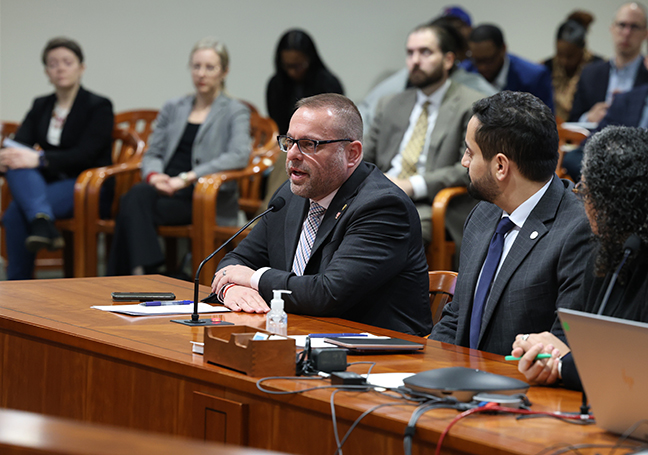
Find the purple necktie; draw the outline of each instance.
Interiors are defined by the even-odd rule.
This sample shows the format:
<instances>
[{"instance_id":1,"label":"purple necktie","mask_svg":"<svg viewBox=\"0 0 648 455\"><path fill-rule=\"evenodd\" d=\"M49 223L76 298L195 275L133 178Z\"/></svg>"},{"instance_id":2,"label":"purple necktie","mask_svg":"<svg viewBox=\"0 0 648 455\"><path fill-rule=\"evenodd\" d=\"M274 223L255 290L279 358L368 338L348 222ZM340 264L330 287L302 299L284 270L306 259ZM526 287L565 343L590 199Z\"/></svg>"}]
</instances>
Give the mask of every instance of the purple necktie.
<instances>
[{"instance_id":1,"label":"purple necktie","mask_svg":"<svg viewBox=\"0 0 648 455\"><path fill-rule=\"evenodd\" d=\"M311 201L309 212L303 224L303 227L295 255L292 270L295 274L301 276L303 273L308 262L313 244L323 215L326 209L314 201Z\"/></svg>"},{"instance_id":2,"label":"purple necktie","mask_svg":"<svg viewBox=\"0 0 648 455\"><path fill-rule=\"evenodd\" d=\"M505 217L500 220L495 233L492 237L477 288L474 299L471 317L470 328L470 348L477 349L479 338L484 307L486 303L502 254L505 234L509 232L515 225L509 217Z\"/></svg>"}]
</instances>

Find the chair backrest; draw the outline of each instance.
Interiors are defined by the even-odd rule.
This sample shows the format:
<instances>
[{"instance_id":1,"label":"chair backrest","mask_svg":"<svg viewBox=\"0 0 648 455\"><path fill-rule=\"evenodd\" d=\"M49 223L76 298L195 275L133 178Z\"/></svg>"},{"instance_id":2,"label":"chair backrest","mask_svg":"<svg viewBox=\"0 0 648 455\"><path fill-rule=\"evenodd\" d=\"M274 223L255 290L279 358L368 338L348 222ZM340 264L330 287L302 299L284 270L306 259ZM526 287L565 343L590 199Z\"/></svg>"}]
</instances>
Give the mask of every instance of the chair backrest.
<instances>
[{"instance_id":1,"label":"chair backrest","mask_svg":"<svg viewBox=\"0 0 648 455\"><path fill-rule=\"evenodd\" d=\"M130 162L138 162L141 160L145 147L144 141L140 139L136 132L115 127L112 135L113 139L112 146L112 160L113 164L120 164ZM139 173L124 173L115 176L114 198L111 208L111 217L115 217L118 210L120 197L128 191L133 185L141 180Z\"/></svg>"},{"instance_id":2,"label":"chair backrest","mask_svg":"<svg viewBox=\"0 0 648 455\"><path fill-rule=\"evenodd\" d=\"M445 305L453 299L457 276L457 272L451 271L429 271L429 291L430 305L433 322L435 325L440 319Z\"/></svg>"},{"instance_id":3,"label":"chair backrest","mask_svg":"<svg viewBox=\"0 0 648 455\"><path fill-rule=\"evenodd\" d=\"M280 152L276 142L276 137L278 134L278 129L275 122L271 119L267 117L263 117L253 113L250 119L250 132L252 139L252 149L249 160L248 167L257 165L262 160L272 160L271 166L275 161ZM261 205L262 201L261 196L263 180L263 173L256 173L248 177L239 179L238 183L239 189L239 202L242 210L249 216L253 216Z\"/></svg>"},{"instance_id":4,"label":"chair backrest","mask_svg":"<svg viewBox=\"0 0 648 455\"><path fill-rule=\"evenodd\" d=\"M0 125L0 142L8 137L13 138L19 127L19 123L13 122L7 122L3 121Z\"/></svg>"},{"instance_id":5,"label":"chair backrest","mask_svg":"<svg viewBox=\"0 0 648 455\"><path fill-rule=\"evenodd\" d=\"M259 152L262 154L268 149L273 147L276 143L276 138L278 134L278 128L275 122L270 117L262 117L257 114L252 114L250 120L250 132L252 139L252 155Z\"/></svg>"},{"instance_id":6,"label":"chair backrest","mask_svg":"<svg viewBox=\"0 0 648 455\"><path fill-rule=\"evenodd\" d=\"M580 146L583 141L589 136L589 131L583 128L566 128L561 124L557 127L559 138L559 158L556 169L557 175L561 178L569 178L562 165L564 157L564 154Z\"/></svg>"},{"instance_id":7,"label":"chair backrest","mask_svg":"<svg viewBox=\"0 0 648 455\"><path fill-rule=\"evenodd\" d=\"M145 145L148 143L148 139L154 128L156 119L158 114L158 110L148 109L136 110L126 111L115 114L115 127L135 132L142 141L144 141Z\"/></svg>"}]
</instances>

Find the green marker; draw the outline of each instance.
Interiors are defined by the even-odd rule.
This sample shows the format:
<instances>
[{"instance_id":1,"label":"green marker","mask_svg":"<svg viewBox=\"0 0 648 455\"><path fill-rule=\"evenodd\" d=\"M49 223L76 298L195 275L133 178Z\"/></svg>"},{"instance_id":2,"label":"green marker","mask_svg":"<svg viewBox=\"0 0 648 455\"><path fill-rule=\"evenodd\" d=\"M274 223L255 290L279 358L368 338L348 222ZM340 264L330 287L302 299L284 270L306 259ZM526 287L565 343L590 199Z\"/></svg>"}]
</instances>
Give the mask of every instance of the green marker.
<instances>
[{"instance_id":1,"label":"green marker","mask_svg":"<svg viewBox=\"0 0 648 455\"><path fill-rule=\"evenodd\" d=\"M548 353L541 353L536 356L536 360L543 359L547 359L552 357L552 355ZM510 355L505 357L506 362L507 361L517 361L521 360L522 357L518 357L510 356Z\"/></svg>"}]
</instances>

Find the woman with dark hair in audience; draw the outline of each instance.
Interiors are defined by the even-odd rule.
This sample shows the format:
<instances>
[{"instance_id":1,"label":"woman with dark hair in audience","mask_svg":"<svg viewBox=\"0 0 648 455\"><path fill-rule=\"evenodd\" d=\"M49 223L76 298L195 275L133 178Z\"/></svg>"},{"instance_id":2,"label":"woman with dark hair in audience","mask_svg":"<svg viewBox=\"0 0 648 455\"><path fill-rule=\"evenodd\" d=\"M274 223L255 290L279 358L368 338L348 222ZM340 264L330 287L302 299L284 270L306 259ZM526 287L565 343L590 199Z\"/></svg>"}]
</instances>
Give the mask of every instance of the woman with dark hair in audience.
<instances>
[{"instance_id":1,"label":"woman with dark hair in audience","mask_svg":"<svg viewBox=\"0 0 648 455\"><path fill-rule=\"evenodd\" d=\"M307 33L298 29L288 30L280 39L275 54L275 73L268 83L266 94L266 98L268 114L277 124L280 134L286 134L288 130L290 119L294 111L296 102L303 98L325 93L335 93L344 94L343 88L337 77L328 70L319 56L313 41ZM263 206L266 207L273 193L288 179L285 170L285 154L281 153L278 158L266 182L266 193Z\"/></svg>"},{"instance_id":2,"label":"woman with dark hair in audience","mask_svg":"<svg viewBox=\"0 0 648 455\"><path fill-rule=\"evenodd\" d=\"M556 55L543 63L552 71L552 81L556 116L566 121L569 116L572 106L573 99L583 67L589 63L602 59L590 53L586 48L586 35L590 24L595 20L591 13L577 10L570 14L565 22L558 27L556 38Z\"/></svg>"},{"instance_id":3,"label":"woman with dark hair in audience","mask_svg":"<svg viewBox=\"0 0 648 455\"><path fill-rule=\"evenodd\" d=\"M587 143L585 147L581 181L574 189L583 199L596 246L593 250L581 288L580 295L572 305L572 309L641 322L648 322L648 198L648 129L610 126L593 136ZM565 387L578 389L582 387L572 356L564 340L564 335L556 323L551 333L517 335L512 355L517 356L524 354L517 367L531 382L539 384L552 384L561 380ZM640 247L623 263L625 243L632 236ZM603 299L613 274L621 265L620 272L606 305L602 308ZM552 359L534 360L540 352L552 353Z\"/></svg>"},{"instance_id":4,"label":"woman with dark hair in audience","mask_svg":"<svg viewBox=\"0 0 648 455\"><path fill-rule=\"evenodd\" d=\"M63 237L54 225L54 220L73 217L74 184L78 175L86 169L110 164L112 133L114 118L112 104L109 99L97 95L84 89L81 85L81 79L85 69L83 53L78 43L67 38L59 37L49 41L41 54L47 77L56 90L53 94L35 99L31 109L23 121L14 138L17 143L8 146L0 151L0 170L6 171L5 178L11 192L13 200L3 215L3 226L6 230L6 237L8 260L7 277L11 280L32 278L36 251L45 248L55 250L64 247Z\"/></svg>"},{"instance_id":5,"label":"woman with dark hair in audience","mask_svg":"<svg viewBox=\"0 0 648 455\"><path fill-rule=\"evenodd\" d=\"M108 267L108 274L115 275L151 273L164 262L164 254L158 241L156 229L158 225L183 225L192 223L192 199L194 183L202 176L219 171L243 168L247 164L251 148L249 109L238 101L231 98L223 91L229 67L229 55L224 45L213 38L204 38L195 45L190 54L190 67L195 93L168 101L160 111L148 148L142 160L141 174L144 181L134 186L121 200ZM235 181L231 181L221 187L217 202L218 224L235 226L238 216L238 189Z\"/></svg>"},{"instance_id":6,"label":"woman with dark hair in audience","mask_svg":"<svg viewBox=\"0 0 648 455\"><path fill-rule=\"evenodd\" d=\"M266 94L267 107L269 115L277 124L280 134L286 134L295 105L299 99L323 93L335 93L344 94L343 89L339 81L326 67L319 56L313 41L307 33L301 30L294 29L288 31L281 37L276 50L274 62L275 66L275 74L269 81Z\"/></svg>"}]
</instances>

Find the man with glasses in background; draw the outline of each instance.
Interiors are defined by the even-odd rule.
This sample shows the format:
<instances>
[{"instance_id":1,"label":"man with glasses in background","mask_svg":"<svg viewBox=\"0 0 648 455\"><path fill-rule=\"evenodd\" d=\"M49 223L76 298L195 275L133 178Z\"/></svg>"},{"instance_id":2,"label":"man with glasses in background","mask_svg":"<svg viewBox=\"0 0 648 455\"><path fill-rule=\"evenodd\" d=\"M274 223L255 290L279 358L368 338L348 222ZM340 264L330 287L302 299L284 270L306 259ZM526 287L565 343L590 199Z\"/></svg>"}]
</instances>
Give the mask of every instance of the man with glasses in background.
<instances>
[{"instance_id":1,"label":"man with glasses in background","mask_svg":"<svg viewBox=\"0 0 648 455\"><path fill-rule=\"evenodd\" d=\"M284 296L285 310L290 313L341 318L421 336L430 333L432 324L429 306L427 265L422 245L420 225L415 205L374 166L363 161L362 121L356 106L345 96L334 94L323 94L300 100L290 122L288 133L278 137L279 146L286 154L286 170L290 179L276 193L270 202L285 199L285 206L261 219L246 238L220 262L211 288L226 306L234 311L266 313L273 290L288 289L293 293Z\"/></svg>"},{"instance_id":2,"label":"man with glasses in background","mask_svg":"<svg viewBox=\"0 0 648 455\"><path fill-rule=\"evenodd\" d=\"M591 122L598 124L605 116L615 94L626 92L635 87L648 83L648 74L641 51L641 46L648 36L648 30L646 26L647 15L645 7L638 3L628 3L620 7L610 28L616 54L608 61L594 62L583 69L574 98L569 121Z\"/></svg>"}]
</instances>

